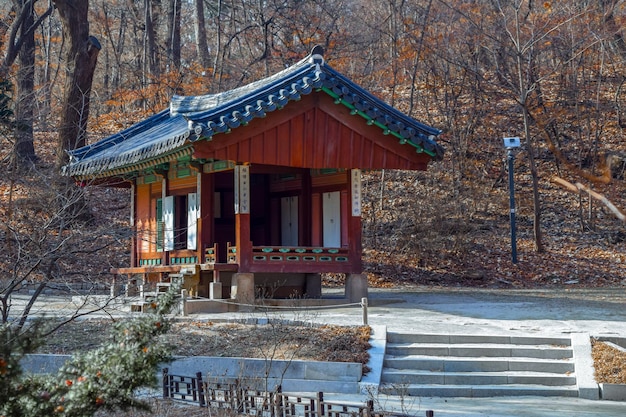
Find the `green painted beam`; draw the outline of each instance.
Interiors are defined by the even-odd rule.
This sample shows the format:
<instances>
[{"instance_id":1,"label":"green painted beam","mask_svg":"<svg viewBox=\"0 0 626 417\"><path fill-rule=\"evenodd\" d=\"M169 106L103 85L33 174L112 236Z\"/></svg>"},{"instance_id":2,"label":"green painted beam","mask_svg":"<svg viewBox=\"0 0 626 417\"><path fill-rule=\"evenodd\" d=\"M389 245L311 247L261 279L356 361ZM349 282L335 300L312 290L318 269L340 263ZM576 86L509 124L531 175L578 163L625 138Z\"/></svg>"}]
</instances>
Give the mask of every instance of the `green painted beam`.
<instances>
[{"instance_id":1,"label":"green painted beam","mask_svg":"<svg viewBox=\"0 0 626 417\"><path fill-rule=\"evenodd\" d=\"M418 153L424 152L433 157L436 155L434 152L426 150L421 146L414 143L398 133L390 130L388 127L370 117L365 113L359 110L353 105L344 100L330 89L324 86L321 91L323 91L334 99L336 104L341 104L349 108L352 115L358 115L364 118L368 123L370 125L374 124L383 130L384 134L391 134L399 139L401 144L409 144L414 147Z\"/></svg>"}]
</instances>

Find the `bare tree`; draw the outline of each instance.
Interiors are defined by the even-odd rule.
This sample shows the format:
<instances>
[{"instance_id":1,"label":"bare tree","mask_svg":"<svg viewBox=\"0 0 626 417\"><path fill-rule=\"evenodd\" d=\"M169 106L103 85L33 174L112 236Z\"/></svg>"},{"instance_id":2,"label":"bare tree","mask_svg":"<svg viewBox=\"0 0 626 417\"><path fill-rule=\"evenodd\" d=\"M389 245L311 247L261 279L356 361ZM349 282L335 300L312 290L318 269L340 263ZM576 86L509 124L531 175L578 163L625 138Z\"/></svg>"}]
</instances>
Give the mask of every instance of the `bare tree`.
<instances>
[{"instance_id":1,"label":"bare tree","mask_svg":"<svg viewBox=\"0 0 626 417\"><path fill-rule=\"evenodd\" d=\"M168 0L168 14L167 37L166 43L167 47L168 64L172 64L175 69L180 69L181 63L181 6L182 0Z\"/></svg>"},{"instance_id":2,"label":"bare tree","mask_svg":"<svg viewBox=\"0 0 626 417\"><path fill-rule=\"evenodd\" d=\"M0 242L4 249L0 257L0 323L12 322L23 328L28 317L35 313L36 304L47 288L54 287L62 294L79 294L78 288L84 289L83 294L89 294L91 289L100 288L108 281L108 271L99 269L103 265L98 259L102 250L112 248L130 234L122 224L117 227L107 224L87 226L85 213L90 212L89 188L80 188L71 183L61 190L54 180L53 168L24 171L10 171L2 178L3 186L9 185L15 190L0 208ZM70 318L97 309L92 307L85 310L70 312Z\"/></svg>"},{"instance_id":3,"label":"bare tree","mask_svg":"<svg viewBox=\"0 0 626 417\"><path fill-rule=\"evenodd\" d=\"M25 162L32 162L35 158L35 151L33 141L33 127L35 98L34 94L35 54L35 30L52 11L52 7L48 8L43 14L36 19L34 8L35 0L13 0L12 8L13 12L9 17L14 16L8 32L8 41L6 42L4 56L0 66L0 77L7 78L12 65L17 60L19 67L16 76L17 96L15 102L15 115L16 119L13 152L13 157L18 166Z\"/></svg>"},{"instance_id":4,"label":"bare tree","mask_svg":"<svg viewBox=\"0 0 626 417\"><path fill-rule=\"evenodd\" d=\"M67 43L67 50L65 62L65 81L56 155L58 168L62 166L68 161L66 150L80 147L86 144L85 136L87 123L89 116L91 89L98 56L101 46L98 40L89 34L89 22L88 18L89 4L88 0L55 0L55 5L58 11L63 27L63 34Z\"/></svg>"},{"instance_id":5,"label":"bare tree","mask_svg":"<svg viewBox=\"0 0 626 417\"><path fill-rule=\"evenodd\" d=\"M208 69L210 66L210 59L205 19L204 0L194 0L194 6L195 17L194 24L197 54L201 64L204 69ZM219 11L219 4L218 9Z\"/></svg>"},{"instance_id":6,"label":"bare tree","mask_svg":"<svg viewBox=\"0 0 626 417\"><path fill-rule=\"evenodd\" d=\"M145 0L144 5L144 77L148 75L157 78L160 74L160 62L158 50L158 40L157 36L158 22L160 18L160 1L156 0ZM144 78L144 86L148 81Z\"/></svg>"}]
</instances>

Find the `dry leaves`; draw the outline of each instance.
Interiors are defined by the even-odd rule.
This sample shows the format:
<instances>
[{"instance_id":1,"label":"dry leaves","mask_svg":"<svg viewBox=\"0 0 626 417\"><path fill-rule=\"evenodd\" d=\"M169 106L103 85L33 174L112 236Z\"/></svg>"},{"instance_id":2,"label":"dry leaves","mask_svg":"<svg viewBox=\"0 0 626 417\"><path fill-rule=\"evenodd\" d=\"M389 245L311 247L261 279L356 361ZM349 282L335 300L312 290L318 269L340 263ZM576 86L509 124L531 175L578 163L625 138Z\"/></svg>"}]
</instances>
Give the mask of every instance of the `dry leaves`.
<instances>
[{"instance_id":1,"label":"dry leaves","mask_svg":"<svg viewBox=\"0 0 626 417\"><path fill-rule=\"evenodd\" d=\"M596 339L592 339L592 355L594 362L596 383L626 384L626 352L620 350L604 342L599 341Z\"/></svg>"},{"instance_id":2,"label":"dry leaves","mask_svg":"<svg viewBox=\"0 0 626 417\"><path fill-rule=\"evenodd\" d=\"M325 361L362 363L365 371L369 356L367 352L369 348L370 327L358 326L345 327L332 325L316 326L291 325L286 323L273 323L262 325L252 325L237 323L220 323L193 321L178 321L173 323L171 331L164 337L173 347L173 354L179 356L212 356ZM106 340L107 330L113 323L109 320L83 320L68 324L52 335L42 349L42 353L70 354L77 351L94 348Z\"/></svg>"}]
</instances>

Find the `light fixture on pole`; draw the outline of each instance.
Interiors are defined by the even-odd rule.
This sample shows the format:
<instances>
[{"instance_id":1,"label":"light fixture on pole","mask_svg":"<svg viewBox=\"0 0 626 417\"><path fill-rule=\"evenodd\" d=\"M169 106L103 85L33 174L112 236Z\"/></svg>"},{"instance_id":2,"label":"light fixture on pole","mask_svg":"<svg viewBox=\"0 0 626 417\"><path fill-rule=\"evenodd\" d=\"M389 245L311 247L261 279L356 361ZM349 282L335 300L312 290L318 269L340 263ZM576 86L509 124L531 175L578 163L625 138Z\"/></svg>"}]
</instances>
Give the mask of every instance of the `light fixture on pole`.
<instances>
[{"instance_id":1,"label":"light fixture on pole","mask_svg":"<svg viewBox=\"0 0 626 417\"><path fill-rule=\"evenodd\" d=\"M511 240L511 249L512 263L517 263L516 229L516 220L515 216L516 212L515 206L514 187L514 175L513 175L515 155L514 150L520 147L520 137L504 137L503 140L505 149L507 150L508 172L510 204L510 218Z\"/></svg>"}]
</instances>

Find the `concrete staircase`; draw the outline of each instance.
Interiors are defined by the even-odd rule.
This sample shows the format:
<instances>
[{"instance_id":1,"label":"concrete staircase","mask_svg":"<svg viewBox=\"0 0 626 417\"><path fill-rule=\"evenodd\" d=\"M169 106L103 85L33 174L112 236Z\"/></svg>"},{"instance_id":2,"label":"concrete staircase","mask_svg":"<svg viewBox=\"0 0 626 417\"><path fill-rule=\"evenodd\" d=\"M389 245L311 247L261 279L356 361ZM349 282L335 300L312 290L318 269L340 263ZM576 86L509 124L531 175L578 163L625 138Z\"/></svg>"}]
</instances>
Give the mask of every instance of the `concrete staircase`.
<instances>
[{"instance_id":1,"label":"concrete staircase","mask_svg":"<svg viewBox=\"0 0 626 417\"><path fill-rule=\"evenodd\" d=\"M386 394L431 397L483 397L532 395L537 396L579 396L576 378L571 339L567 337L558 338L538 337L416 334L387 333L387 344L382 373L380 391Z\"/></svg>"}]
</instances>

